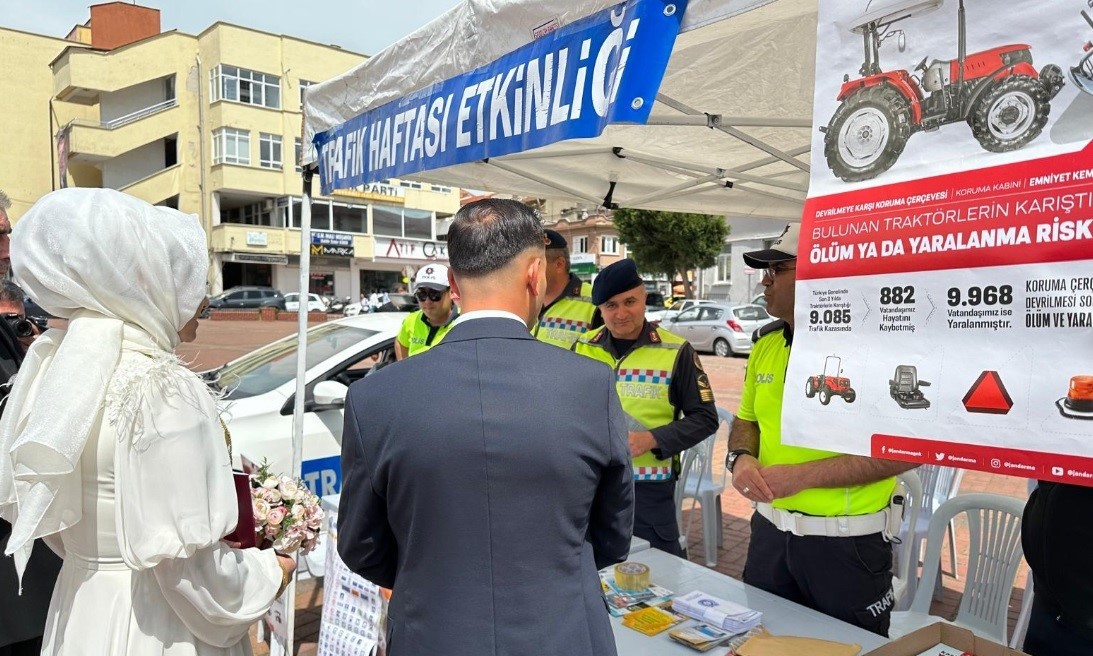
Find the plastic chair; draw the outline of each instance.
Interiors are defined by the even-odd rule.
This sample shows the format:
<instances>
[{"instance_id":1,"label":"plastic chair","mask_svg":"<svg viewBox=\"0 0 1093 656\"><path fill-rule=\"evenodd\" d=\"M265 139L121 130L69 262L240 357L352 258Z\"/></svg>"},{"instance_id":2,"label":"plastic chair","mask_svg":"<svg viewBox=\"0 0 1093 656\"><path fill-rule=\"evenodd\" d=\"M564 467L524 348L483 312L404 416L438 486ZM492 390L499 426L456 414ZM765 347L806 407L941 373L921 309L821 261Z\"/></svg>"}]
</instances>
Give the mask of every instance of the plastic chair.
<instances>
[{"instance_id":1,"label":"plastic chair","mask_svg":"<svg viewBox=\"0 0 1093 656\"><path fill-rule=\"evenodd\" d=\"M1021 649L1024 641L1030 619L1032 606L1034 599L1033 575L1030 567L1026 572L1026 586L1022 598L1022 603L1016 623L1012 632L1009 646L1013 649ZM1038 486L1039 480L1029 479L1027 483L1029 496Z\"/></svg>"},{"instance_id":2,"label":"plastic chair","mask_svg":"<svg viewBox=\"0 0 1093 656\"><path fill-rule=\"evenodd\" d=\"M1018 568L1023 555L1020 536L1020 528L1024 502L1017 498L988 494L968 494L947 501L934 511L929 527L922 580L934 581L940 568L942 543L950 523L956 515L966 514L969 533L969 558L964 592L953 624L970 630L975 634L1006 645L1008 607ZM940 619L929 614L933 593L931 586L918 586L910 610L893 612L889 636L894 639Z\"/></svg>"},{"instance_id":3,"label":"plastic chair","mask_svg":"<svg viewBox=\"0 0 1093 656\"><path fill-rule=\"evenodd\" d=\"M721 496L725 488L725 474L723 470L719 482L714 481L712 475L712 464L718 433L716 432L699 444L684 452L679 480L676 487L675 498L681 545L686 548L695 513L696 503L701 505L704 547L707 567L714 567L717 562L717 549L723 546L722 515ZM731 426L734 417L731 412L718 407L719 425ZM688 498L693 500L685 530L682 520L683 501Z\"/></svg>"},{"instance_id":4,"label":"plastic chair","mask_svg":"<svg viewBox=\"0 0 1093 656\"><path fill-rule=\"evenodd\" d=\"M914 469L901 474L897 477L904 499L904 521L901 526L897 554L894 565L893 590L895 601L895 610L907 610L915 593L918 572L917 570L919 554L915 547L911 528L916 526L923 496L921 480Z\"/></svg>"},{"instance_id":5,"label":"plastic chair","mask_svg":"<svg viewBox=\"0 0 1093 656\"><path fill-rule=\"evenodd\" d=\"M913 549L912 553L922 554L922 543L925 539L933 512L942 504L957 495L964 473L963 469L933 465L923 465L918 468L917 472L922 484L923 498L911 540ZM955 545L954 525L950 524L948 537L949 553L953 577L959 579L959 570ZM941 572L939 570L934 583L934 590L940 593ZM913 598L914 591L910 594Z\"/></svg>"}]
</instances>

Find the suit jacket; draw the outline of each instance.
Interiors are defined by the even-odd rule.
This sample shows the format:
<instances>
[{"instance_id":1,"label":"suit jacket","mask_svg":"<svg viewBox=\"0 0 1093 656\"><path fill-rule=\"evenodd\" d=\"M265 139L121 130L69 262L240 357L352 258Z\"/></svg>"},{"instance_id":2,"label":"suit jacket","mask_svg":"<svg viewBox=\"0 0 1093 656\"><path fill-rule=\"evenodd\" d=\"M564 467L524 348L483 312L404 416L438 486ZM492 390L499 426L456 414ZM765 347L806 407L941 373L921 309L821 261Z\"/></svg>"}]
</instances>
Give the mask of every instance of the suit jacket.
<instances>
[{"instance_id":1,"label":"suit jacket","mask_svg":"<svg viewBox=\"0 0 1093 656\"><path fill-rule=\"evenodd\" d=\"M522 324L508 318L479 318L455 325L441 344L353 384L346 404L342 464L344 478L339 513L338 550L350 569L393 592L388 615L388 653L393 656L610 656L617 653L596 570L627 558L633 523L633 488L625 417L616 393L613 372L605 365L533 339Z\"/></svg>"}]
</instances>

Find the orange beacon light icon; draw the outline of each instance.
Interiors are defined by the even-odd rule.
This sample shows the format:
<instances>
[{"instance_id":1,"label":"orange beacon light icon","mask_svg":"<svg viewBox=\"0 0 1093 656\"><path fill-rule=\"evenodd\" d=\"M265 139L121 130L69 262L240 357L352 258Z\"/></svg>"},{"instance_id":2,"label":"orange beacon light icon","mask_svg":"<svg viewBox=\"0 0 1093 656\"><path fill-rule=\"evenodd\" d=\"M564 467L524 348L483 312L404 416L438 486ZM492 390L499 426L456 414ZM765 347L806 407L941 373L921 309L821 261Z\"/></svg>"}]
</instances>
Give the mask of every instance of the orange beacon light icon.
<instances>
[{"instance_id":1,"label":"orange beacon light icon","mask_svg":"<svg viewBox=\"0 0 1093 656\"><path fill-rule=\"evenodd\" d=\"M1093 419L1093 375L1080 375L1071 377L1067 396L1059 399L1056 404L1062 416L1074 419L1084 419L1089 420Z\"/></svg>"}]
</instances>

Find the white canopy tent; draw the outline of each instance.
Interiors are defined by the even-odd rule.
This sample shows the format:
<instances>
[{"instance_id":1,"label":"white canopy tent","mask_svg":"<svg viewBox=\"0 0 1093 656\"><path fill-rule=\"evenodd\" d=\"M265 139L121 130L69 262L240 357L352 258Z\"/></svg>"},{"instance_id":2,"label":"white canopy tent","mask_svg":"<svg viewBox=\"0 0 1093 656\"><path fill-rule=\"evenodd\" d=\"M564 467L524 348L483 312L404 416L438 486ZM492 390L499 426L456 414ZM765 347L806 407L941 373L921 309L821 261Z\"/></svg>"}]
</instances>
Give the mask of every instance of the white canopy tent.
<instances>
[{"instance_id":1,"label":"white canopy tent","mask_svg":"<svg viewBox=\"0 0 1093 656\"><path fill-rule=\"evenodd\" d=\"M817 11L815 0L693 0L688 7L648 125L611 125L597 138L564 141L530 151L422 172L408 177L451 186L601 204L613 188L610 199L617 206L799 220L808 182ZM553 22L560 26L615 4L609 1L468 0L349 72L306 90L304 140L365 112L481 66L531 41L534 28Z\"/></svg>"}]
</instances>

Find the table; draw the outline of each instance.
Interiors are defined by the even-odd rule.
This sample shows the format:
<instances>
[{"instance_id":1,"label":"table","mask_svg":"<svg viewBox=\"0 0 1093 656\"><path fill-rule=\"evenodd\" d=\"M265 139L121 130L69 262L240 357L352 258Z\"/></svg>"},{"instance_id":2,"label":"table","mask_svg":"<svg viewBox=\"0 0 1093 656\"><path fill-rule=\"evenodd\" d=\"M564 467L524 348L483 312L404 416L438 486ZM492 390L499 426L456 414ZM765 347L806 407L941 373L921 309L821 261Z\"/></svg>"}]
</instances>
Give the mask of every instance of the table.
<instances>
[{"instance_id":1,"label":"table","mask_svg":"<svg viewBox=\"0 0 1093 656\"><path fill-rule=\"evenodd\" d=\"M630 561L646 564L651 570L651 582L671 590L676 595L699 590L762 612L762 625L775 635L802 636L862 645L864 653L887 643L887 639L813 610L745 584L715 571L658 550L650 549L630 555ZM666 631L651 637L622 626L620 617L611 617L619 656L693 656L698 653L671 640ZM719 656L726 654L728 648L717 648L703 653Z\"/></svg>"}]
</instances>

